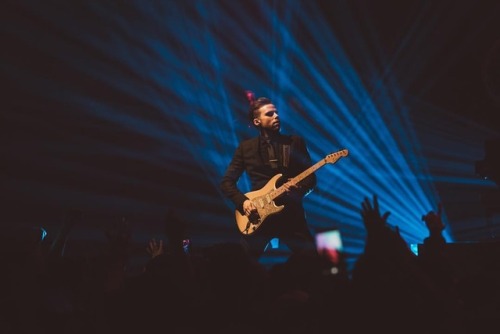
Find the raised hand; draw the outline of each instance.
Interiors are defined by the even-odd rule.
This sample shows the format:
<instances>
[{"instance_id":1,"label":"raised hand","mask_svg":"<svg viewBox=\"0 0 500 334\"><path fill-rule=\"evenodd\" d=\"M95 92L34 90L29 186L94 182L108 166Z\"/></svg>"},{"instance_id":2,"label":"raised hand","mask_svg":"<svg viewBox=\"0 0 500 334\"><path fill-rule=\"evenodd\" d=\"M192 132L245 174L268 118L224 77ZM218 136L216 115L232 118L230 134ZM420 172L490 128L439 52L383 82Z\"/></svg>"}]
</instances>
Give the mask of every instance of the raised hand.
<instances>
[{"instance_id":1,"label":"raised hand","mask_svg":"<svg viewBox=\"0 0 500 334\"><path fill-rule=\"evenodd\" d=\"M442 214L442 206L441 202L438 206L437 214L433 211L429 211L427 214L422 216L422 221L424 221L430 233L430 234L434 235L435 234L439 234L443 231L445 227L443 222L441 218Z\"/></svg>"},{"instance_id":2,"label":"raised hand","mask_svg":"<svg viewBox=\"0 0 500 334\"><path fill-rule=\"evenodd\" d=\"M373 207L369 199L365 197L364 201L360 204L362 205L361 214L365 226L368 232L369 231L382 228L386 226L388 216L390 215L390 212L386 212L382 215L380 214L378 200L377 195L373 195Z\"/></svg>"},{"instance_id":3,"label":"raised hand","mask_svg":"<svg viewBox=\"0 0 500 334\"><path fill-rule=\"evenodd\" d=\"M163 240L159 240L159 242L156 241L154 238L150 240L147 247L146 246L146 251L150 254L152 259L163 254L164 254Z\"/></svg>"}]
</instances>

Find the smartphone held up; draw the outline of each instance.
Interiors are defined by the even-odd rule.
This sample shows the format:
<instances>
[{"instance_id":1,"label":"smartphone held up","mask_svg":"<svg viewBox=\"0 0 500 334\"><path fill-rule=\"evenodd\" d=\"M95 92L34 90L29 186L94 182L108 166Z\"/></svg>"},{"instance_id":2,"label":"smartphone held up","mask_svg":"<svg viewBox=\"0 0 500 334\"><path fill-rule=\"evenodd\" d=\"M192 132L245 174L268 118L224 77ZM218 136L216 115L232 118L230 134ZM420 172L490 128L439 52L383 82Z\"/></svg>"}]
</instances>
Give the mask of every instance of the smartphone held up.
<instances>
[{"instance_id":1,"label":"smartphone held up","mask_svg":"<svg viewBox=\"0 0 500 334\"><path fill-rule=\"evenodd\" d=\"M339 265L341 260L341 253L343 248L341 234L337 228L328 230L316 233L315 237L316 247L318 254L327 260L335 267Z\"/></svg>"}]
</instances>

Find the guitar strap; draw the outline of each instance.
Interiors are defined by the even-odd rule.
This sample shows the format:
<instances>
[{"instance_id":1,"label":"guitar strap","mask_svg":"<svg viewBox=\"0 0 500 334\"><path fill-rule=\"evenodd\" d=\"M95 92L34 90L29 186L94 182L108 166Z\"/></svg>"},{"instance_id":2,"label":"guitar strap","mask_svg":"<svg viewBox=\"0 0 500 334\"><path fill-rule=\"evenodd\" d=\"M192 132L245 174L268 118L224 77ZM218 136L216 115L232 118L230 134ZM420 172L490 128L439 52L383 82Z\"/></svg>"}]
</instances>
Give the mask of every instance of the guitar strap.
<instances>
[{"instance_id":1,"label":"guitar strap","mask_svg":"<svg viewBox=\"0 0 500 334\"><path fill-rule=\"evenodd\" d=\"M284 168L288 168L290 157L290 145L282 145L282 155L283 159L282 164Z\"/></svg>"}]
</instances>

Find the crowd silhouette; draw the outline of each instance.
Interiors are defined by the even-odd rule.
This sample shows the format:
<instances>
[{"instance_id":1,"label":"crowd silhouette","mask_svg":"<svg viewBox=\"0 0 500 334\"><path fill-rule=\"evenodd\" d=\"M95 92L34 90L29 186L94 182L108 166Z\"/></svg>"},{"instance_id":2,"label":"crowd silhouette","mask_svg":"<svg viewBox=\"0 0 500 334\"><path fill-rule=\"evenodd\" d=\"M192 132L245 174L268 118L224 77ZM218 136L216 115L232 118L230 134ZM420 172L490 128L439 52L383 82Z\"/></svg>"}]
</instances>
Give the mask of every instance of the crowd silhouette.
<instances>
[{"instance_id":1,"label":"crowd silhouette","mask_svg":"<svg viewBox=\"0 0 500 334\"><path fill-rule=\"evenodd\" d=\"M82 213L76 210L68 212L55 238L43 238L39 228L14 226L2 234L0 255L4 269L1 274L0 325L1 333L204 333L360 333L373 330L388 333L488 333L493 331L500 317L500 290L481 291L483 287L499 278L496 270L488 276L460 278L449 260L442 232L441 208L424 214L422 218L429 231L418 255L414 254L400 234L396 224L388 225L389 212L380 213L377 195L361 202L361 218L367 231L364 250L355 263L352 271L348 273L342 253L336 263L313 250L291 255L285 262L266 267L252 259L242 245L232 242L220 243L198 249L189 245L186 224L171 211L166 214L164 239L151 239L144 247L149 257L141 272L134 275L126 274L131 252L131 234L126 222L120 222L105 229L106 248L93 256L68 256L65 252L68 237L75 225L82 223Z\"/></svg>"}]
</instances>

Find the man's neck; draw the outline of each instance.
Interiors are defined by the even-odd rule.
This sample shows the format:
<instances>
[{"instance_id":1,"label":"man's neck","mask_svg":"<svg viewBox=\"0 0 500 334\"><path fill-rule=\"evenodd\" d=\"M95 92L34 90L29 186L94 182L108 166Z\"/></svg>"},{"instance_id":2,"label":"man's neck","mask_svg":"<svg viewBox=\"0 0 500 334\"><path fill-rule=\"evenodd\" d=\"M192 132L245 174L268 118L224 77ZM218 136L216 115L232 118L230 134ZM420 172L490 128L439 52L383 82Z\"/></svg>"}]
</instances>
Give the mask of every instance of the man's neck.
<instances>
[{"instance_id":1,"label":"man's neck","mask_svg":"<svg viewBox=\"0 0 500 334\"><path fill-rule=\"evenodd\" d=\"M267 139L272 139L277 137L281 134L280 133L279 131L270 131L262 130L260 135Z\"/></svg>"}]
</instances>

